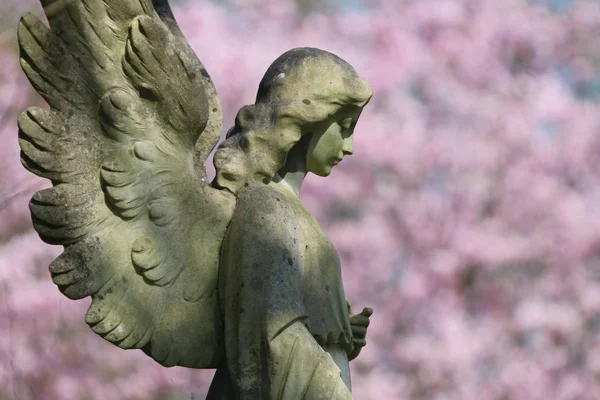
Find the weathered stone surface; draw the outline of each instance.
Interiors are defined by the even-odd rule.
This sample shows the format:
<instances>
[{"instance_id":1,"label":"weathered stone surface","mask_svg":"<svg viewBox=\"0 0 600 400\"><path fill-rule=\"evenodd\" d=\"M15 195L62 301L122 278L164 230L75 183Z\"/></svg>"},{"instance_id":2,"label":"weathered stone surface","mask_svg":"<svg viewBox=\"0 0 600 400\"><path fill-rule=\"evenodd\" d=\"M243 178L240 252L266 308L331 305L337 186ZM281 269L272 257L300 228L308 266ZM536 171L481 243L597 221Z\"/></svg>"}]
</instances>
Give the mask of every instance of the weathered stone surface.
<instances>
[{"instance_id":1,"label":"weathered stone surface","mask_svg":"<svg viewBox=\"0 0 600 400\"><path fill-rule=\"evenodd\" d=\"M37 193L30 203L35 228L47 243L65 245L65 250L50 266L53 281L68 298L93 297L85 320L97 334L122 348L140 348L161 364L218 369L208 398L351 398L349 363L364 345L371 309L353 316L345 298L338 253L299 199L302 181L309 172L326 177L344 156L352 154L353 129L372 91L349 64L329 52L310 48L291 49L270 66L259 87L255 104L243 107L214 159L217 174L213 184L206 183L205 160L216 143L222 125L219 102L210 78L179 31L165 0L84 0L44 2L50 30L30 14L23 18L19 28L22 67L33 85L49 104L52 110L28 109L18 120L23 165L34 173L52 180L54 187Z\"/></svg>"}]
</instances>

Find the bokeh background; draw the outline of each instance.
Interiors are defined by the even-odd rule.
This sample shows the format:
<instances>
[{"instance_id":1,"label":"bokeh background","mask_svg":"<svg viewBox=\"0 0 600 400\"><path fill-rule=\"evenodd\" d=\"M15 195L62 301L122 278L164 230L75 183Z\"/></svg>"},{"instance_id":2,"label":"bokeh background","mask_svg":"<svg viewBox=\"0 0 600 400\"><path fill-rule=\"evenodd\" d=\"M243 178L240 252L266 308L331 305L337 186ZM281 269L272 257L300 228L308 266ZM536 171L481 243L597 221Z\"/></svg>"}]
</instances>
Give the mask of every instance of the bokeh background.
<instances>
[{"instance_id":1,"label":"bokeh background","mask_svg":"<svg viewBox=\"0 0 600 400\"><path fill-rule=\"evenodd\" d=\"M355 154L344 161L328 179L310 177L301 194L341 253L346 291L356 312L368 305L375 309L365 350L352 364L354 392L357 399L560 399L600 399L600 2L581 0L226 0L171 0L181 28L214 79L224 108L226 129L241 106L252 103L260 77L275 57L292 47L311 46L326 49L349 61L373 85L375 96L364 112L355 133ZM28 106L42 104L19 70L15 31L18 18L24 12L42 13L36 0L2 0L0 4L0 399L203 399L213 372L161 367L138 351L122 351L92 334L83 319L89 300L73 302L62 296L51 281L46 267L61 249L43 244L32 229L26 204L34 192L49 185L20 167L15 118Z\"/></svg>"}]
</instances>

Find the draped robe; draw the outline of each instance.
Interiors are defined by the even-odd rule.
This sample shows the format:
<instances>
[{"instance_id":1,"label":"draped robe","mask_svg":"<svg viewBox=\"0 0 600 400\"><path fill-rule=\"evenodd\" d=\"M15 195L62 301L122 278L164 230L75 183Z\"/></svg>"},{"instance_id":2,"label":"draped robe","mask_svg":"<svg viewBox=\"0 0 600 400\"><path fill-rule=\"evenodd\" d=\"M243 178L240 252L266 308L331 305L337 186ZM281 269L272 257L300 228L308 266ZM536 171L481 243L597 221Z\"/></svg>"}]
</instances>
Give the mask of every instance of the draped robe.
<instances>
[{"instance_id":1,"label":"draped robe","mask_svg":"<svg viewBox=\"0 0 600 400\"><path fill-rule=\"evenodd\" d=\"M342 282L339 258L337 252L316 221L296 197L279 190L273 185L265 186L251 185L238 193L238 203L222 246L219 279L220 304L225 323L224 329L226 361L218 368L207 399L352 399L350 388L350 374L347 355L352 345L352 335Z\"/></svg>"}]
</instances>

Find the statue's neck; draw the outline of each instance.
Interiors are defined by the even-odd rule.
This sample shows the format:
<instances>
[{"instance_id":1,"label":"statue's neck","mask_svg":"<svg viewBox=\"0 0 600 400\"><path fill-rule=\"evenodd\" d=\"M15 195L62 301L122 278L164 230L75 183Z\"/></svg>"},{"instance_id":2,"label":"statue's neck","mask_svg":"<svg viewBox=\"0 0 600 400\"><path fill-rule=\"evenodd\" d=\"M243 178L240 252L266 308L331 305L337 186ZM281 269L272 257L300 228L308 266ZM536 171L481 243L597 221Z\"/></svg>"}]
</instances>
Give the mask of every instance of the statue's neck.
<instances>
[{"instance_id":1,"label":"statue's neck","mask_svg":"<svg viewBox=\"0 0 600 400\"><path fill-rule=\"evenodd\" d=\"M293 193L298 199L300 195L301 186L306 175L306 171L290 171L286 172L282 170L275 175L274 181L281 186L286 190Z\"/></svg>"},{"instance_id":2,"label":"statue's neck","mask_svg":"<svg viewBox=\"0 0 600 400\"><path fill-rule=\"evenodd\" d=\"M291 190L295 196L299 198L302 184L307 174L306 160L308 153L308 148L310 141L310 135L304 135L300 141L291 149L286 158L286 162L284 166L275 176L274 181L289 191Z\"/></svg>"}]
</instances>

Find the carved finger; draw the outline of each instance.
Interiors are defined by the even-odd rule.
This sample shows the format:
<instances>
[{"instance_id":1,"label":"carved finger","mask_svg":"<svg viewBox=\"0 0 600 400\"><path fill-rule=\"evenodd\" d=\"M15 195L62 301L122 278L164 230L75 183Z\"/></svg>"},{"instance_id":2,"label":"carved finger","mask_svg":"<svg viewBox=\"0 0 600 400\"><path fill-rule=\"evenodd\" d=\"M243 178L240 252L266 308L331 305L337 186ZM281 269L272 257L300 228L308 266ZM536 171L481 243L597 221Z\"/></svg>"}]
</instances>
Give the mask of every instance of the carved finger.
<instances>
[{"instance_id":1,"label":"carved finger","mask_svg":"<svg viewBox=\"0 0 600 400\"><path fill-rule=\"evenodd\" d=\"M352 326L352 331L353 337L358 338L364 338L366 335L366 328L361 326Z\"/></svg>"},{"instance_id":2,"label":"carved finger","mask_svg":"<svg viewBox=\"0 0 600 400\"><path fill-rule=\"evenodd\" d=\"M373 314L373 309L369 307L365 307L367 308L363 308L362 312L358 315L362 315L368 318L369 317Z\"/></svg>"},{"instance_id":3,"label":"carved finger","mask_svg":"<svg viewBox=\"0 0 600 400\"><path fill-rule=\"evenodd\" d=\"M348 360L351 361L357 357L359 355L362 348L363 347L357 346L356 345L350 353L348 353Z\"/></svg>"},{"instance_id":4,"label":"carved finger","mask_svg":"<svg viewBox=\"0 0 600 400\"><path fill-rule=\"evenodd\" d=\"M352 316L350 319L350 323L351 325L355 325L367 327L369 326L370 322L369 318L362 315L363 314L357 314L359 315Z\"/></svg>"}]
</instances>

